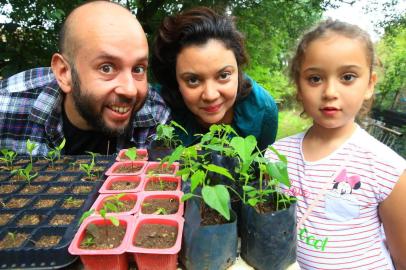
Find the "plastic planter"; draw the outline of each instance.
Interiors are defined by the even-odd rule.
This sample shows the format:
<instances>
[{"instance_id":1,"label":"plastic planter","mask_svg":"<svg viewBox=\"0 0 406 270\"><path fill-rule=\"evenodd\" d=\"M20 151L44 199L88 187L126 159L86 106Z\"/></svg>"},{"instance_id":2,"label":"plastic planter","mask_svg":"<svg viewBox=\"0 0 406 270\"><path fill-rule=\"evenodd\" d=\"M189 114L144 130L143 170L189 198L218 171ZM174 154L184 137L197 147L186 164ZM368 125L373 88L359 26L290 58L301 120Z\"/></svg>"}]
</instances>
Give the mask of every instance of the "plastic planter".
<instances>
[{"instance_id":1,"label":"plastic planter","mask_svg":"<svg viewBox=\"0 0 406 270\"><path fill-rule=\"evenodd\" d=\"M134 223L134 217L130 216L118 216L120 226L126 226L126 232L122 242L118 247L110 249L102 249L94 250L81 248L80 245L86 234L86 229L89 224L104 225L112 224L109 220L104 220L103 218L94 216L86 219L85 220L80 227L69 247L69 253L73 255L79 255L82 262L87 270L100 270L104 269L115 270L128 270L128 263L126 254L125 254L128 243L129 234L132 230Z\"/></svg>"},{"instance_id":2,"label":"plastic planter","mask_svg":"<svg viewBox=\"0 0 406 270\"><path fill-rule=\"evenodd\" d=\"M146 149L137 149L136 152L137 152L137 156L136 160L139 161L147 161L148 159L148 153ZM125 156L125 154L128 149L123 149L119 151L119 153L116 158L116 161L122 162L125 161L129 161L129 158Z\"/></svg>"},{"instance_id":3,"label":"plastic planter","mask_svg":"<svg viewBox=\"0 0 406 270\"><path fill-rule=\"evenodd\" d=\"M180 177L170 176L161 175L159 176L155 176L149 177L147 176L144 180L143 192L144 191L180 191L181 185L181 179ZM174 183L176 183L176 188L170 190L166 188L165 182ZM155 189L150 189L148 184L152 181L158 182L158 187Z\"/></svg>"},{"instance_id":4,"label":"plastic planter","mask_svg":"<svg viewBox=\"0 0 406 270\"><path fill-rule=\"evenodd\" d=\"M159 173L152 172L153 175L172 175L174 176L179 169L179 163L177 162L175 162L171 164L169 168L171 172L169 173ZM149 162L146 167L145 170L145 174L147 175L153 170L159 169L159 168L161 165L161 163L159 162ZM162 166L164 169L168 168L168 164L167 163L163 163Z\"/></svg>"},{"instance_id":5,"label":"plastic planter","mask_svg":"<svg viewBox=\"0 0 406 270\"><path fill-rule=\"evenodd\" d=\"M121 201L127 201L132 200L130 201L135 201L135 203L132 209L128 211L120 212L108 212L107 215L131 215L137 213L139 209L139 198L138 194L134 193L124 193L126 194L119 199ZM104 204L108 199L118 195L119 194L100 194L90 209L94 209L96 214L100 214L98 212L103 208Z\"/></svg>"},{"instance_id":6,"label":"plastic planter","mask_svg":"<svg viewBox=\"0 0 406 270\"><path fill-rule=\"evenodd\" d=\"M177 259L181 246L184 218L177 216L166 216L158 217L140 216L137 220L130 234L128 245L128 252L133 254L138 270L177 270ZM159 249L153 248L148 248L136 247L134 244L137 234L143 224L161 224L177 227L177 238L175 243L172 247Z\"/></svg>"},{"instance_id":7,"label":"plastic planter","mask_svg":"<svg viewBox=\"0 0 406 270\"><path fill-rule=\"evenodd\" d=\"M141 176L133 175L131 176L109 176L104 182L102 186L99 191L99 193L103 194L107 194L126 193L135 193L141 191L142 191L143 185L143 177ZM111 189L112 184L118 182L134 182L138 183L138 187L128 189L116 190Z\"/></svg>"},{"instance_id":8,"label":"plastic planter","mask_svg":"<svg viewBox=\"0 0 406 270\"><path fill-rule=\"evenodd\" d=\"M160 216L183 216L184 208L184 203L180 201L184 193L179 191L172 192L170 191L163 192L159 191L160 192L143 192L141 195L139 209L139 215ZM178 203L178 209L176 213L172 214L147 214L142 212L142 208L145 201L152 199L171 199L171 198L177 201Z\"/></svg>"},{"instance_id":9,"label":"plastic planter","mask_svg":"<svg viewBox=\"0 0 406 270\"><path fill-rule=\"evenodd\" d=\"M146 161L129 161L125 162L116 162L106 171L105 175L109 176L114 175L120 176L127 175L138 175L142 174L147 163ZM130 167L133 166L141 166L137 171L131 172L119 172L120 167Z\"/></svg>"}]
</instances>

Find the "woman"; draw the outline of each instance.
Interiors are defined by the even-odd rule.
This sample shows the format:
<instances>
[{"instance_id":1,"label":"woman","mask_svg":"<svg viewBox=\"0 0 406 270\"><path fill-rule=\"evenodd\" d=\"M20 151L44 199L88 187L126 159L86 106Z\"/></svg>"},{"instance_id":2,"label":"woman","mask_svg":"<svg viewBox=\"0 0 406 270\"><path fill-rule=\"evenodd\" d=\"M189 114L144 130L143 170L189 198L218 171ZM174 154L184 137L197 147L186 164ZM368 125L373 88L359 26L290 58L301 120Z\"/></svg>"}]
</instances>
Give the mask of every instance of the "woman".
<instances>
[{"instance_id":1,"label":"woman","mask_svg":"<svg viewBox=\"0 0 406 270\"><path fill-rule=\"evenodd\" d=\"M275 141L277 127L277 107L272 96L254 81L243 74L242 67L247 63L248 57L245 50L243 38L230 17L219 15L209 8L201 7L189 10L174 16L165 18L157 34L152 57L152 70L155 77L162 86L161 92L164 99L172 109L172 118L187 130L188 135L179 132L179 137L185 145L192 145L197 138L192 135L206 133L211 124L230 124L240 136L254 135L257 139L259 147L264 149Z\"/></svg>"}]
</instances>

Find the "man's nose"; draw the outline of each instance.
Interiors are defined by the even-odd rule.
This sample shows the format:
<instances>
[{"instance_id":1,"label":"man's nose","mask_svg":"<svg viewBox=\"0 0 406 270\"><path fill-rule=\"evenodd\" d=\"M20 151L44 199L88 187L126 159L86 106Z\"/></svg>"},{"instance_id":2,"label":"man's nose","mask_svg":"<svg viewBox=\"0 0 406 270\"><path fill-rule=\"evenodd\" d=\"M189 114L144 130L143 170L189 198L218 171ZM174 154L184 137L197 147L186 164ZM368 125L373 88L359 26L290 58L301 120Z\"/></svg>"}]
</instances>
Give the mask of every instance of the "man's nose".
<instances>
[{"instance_id":1,"label":"man's nose","mask_svg":"<svg viewBox=\"0 0 406 270\"><path fill-rule=\"evenodd\" d=\"M119 76L118 85L115 90L116 93L127 97L132 98L136 96L138 91L132 72L124 72Z\"/></svg>"}]
</instances>

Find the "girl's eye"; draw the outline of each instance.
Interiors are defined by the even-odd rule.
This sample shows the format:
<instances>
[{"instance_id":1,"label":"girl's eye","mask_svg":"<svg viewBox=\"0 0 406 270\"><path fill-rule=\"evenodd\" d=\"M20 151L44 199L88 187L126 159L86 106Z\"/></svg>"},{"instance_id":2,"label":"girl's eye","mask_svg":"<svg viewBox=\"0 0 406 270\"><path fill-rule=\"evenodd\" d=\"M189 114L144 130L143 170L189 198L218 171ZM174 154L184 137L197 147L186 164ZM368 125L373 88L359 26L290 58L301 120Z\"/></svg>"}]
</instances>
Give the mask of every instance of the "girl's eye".
<instances>
[{"instance_id":1,"label":"girl's eye","mask_svg":"<svg viewBox=\"0 0 406 270\"><path fill-rule=\"evenodd\" d=\"M104 73L108 74L112 73L114 69L112 65L110 64L104 64L100 67L100 71Z\"/></svg>"},{"instance_id":2,"label":"girl's eye","mask_svg":"<svg viewBox=\"0 0 406 270\"><path fill-rule=\"evenodd\" d=\"M317 76L313 75L315 76L310 76L308 79L308 80L310 83L311 84L318 84L322 82L322 80L320 76Z\"/></svg>"},{"instance_id":3,"label":"girl's eye","mask_svg":"<svg viewBox=\"0 0 406 270\"><path fill-rule=\"evenodd\" d=\"M342 80L346 82L351 82L355 80L356 79L356 75L352 74L345 74L342 76Z\"/></svg>"},{"instance_id":4,"label":"girl's eye","mask_svg":"<svg viewBox=\"0 0 406 270\"><path fill-rule=\"evenodd\" d=\"M231 73L229 72L222 72L219 76L220 80L225 80L229 79L229 78L231 75Z\"/></svg>"}]
</instances>

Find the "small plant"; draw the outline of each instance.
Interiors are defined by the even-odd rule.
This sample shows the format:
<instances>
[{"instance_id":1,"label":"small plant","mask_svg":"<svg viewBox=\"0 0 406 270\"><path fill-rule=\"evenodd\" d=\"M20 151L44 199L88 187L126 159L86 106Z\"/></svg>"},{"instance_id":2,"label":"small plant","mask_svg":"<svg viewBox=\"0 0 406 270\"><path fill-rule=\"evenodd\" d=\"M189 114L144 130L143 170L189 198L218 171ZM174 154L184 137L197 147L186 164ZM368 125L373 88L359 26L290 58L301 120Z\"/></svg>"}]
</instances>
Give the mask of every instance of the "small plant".
<instances>
[{"instance_id":1,"label":"small plant","mask_svg":"<svg viewBox=\"0 0 406 270\"><path fill-rule=\"evenodd\" d=\"M179 129L186 134L188 134L187 132L181 125L174 121L172 121L168 124L159 124L157 127L156 137L155 140L161 142L165 148L169 148L173 149L174 148L182 142L178 139L178 137L175 133L175 128Z\"/></svg>"},{"instance_id":2,"label":"small plant","mask_svg":"<svg viewBox=\"0 0 406 270\"><path fill-rule=\"evenodd\" d=\"M71 196L69 197L68 198L64 200L64 202L66 205L70 205L74 207L79 207L81 204L82 203L81 200L76 199Z\"/></svg>"},{"instance_id":3,"label":"small plant","mask_svg":"<svg viewBox=\"0 0 406 270\"><path fill-rule=\"evenodd\" d=\"M13 164L14 160L17 155L17 153L11 150L6 149L2 149L1 152L3 156L4 157L0 157L0 160L6 162L6 164L8 168L8 170L12 170L13 166Z\"/></svg>"},{"instance_id":4,"label":"small plant","mask_svg":"<svg viewBox=\"0 0 406 270\"><path fill-rule=\"evenodd\" d=\"M52 149L48 152L46 157L45 158L51 162L51 166L54 167L54 161L56 161L60 159L61 157L61 152L65 145L66 141L66 139L64 138L60 145Z\"/></svg>"},{"instance_id":5,"label":"small plant","mask_svg":"<svg viewBox=\"0 0 406 270\"><path fill-rule=\"evenodd\" d=\"M125 153L125 157L126 156L130 159L128 160L135 161L137 158L137 149L136 147L132 147L132 148L127 149Z\"/></svg>"},{"instance_id":6,"label":"small plant","mask_svg":"<svg viewBox=\"0 0 406 270\"><path fill-rule=\"evenodd\" d=\"M95 239L93 235L89 234L88 233L81 243L82 246L86 247L90 247L94 245L95 245Z\"/></svg>"},{"instance_id":7,"label":"small plant","mask_svg":"<svg viewBox=\"0 0 406 270\"><path fill-rule=\"evenodd\" d=\"M219 125L215 124L210 126L209 132L201 136L200 144L203 149L211 150L219 152L222 155L228 156L232 156L233 152L229 146L231 137L239 135L237 133L230 125L222 124Z\"/></svg>"},{"instance_id":8,"label":"small plant","mask_svg":"<svg viewBox=\"0 0 406 270\"><path fill-rule=\"evenodd\" d=\"M29 184L30 184L32 179L36 177L38 174L39 173L35 173L31 174L32 170L32 165L30 162L25 168L21 168L16 170L14 170L10 173L15 174L17 174L19 179L20 179L20 177L24 180Z\"/></svg>"},{"instance_id":9,"label":"small plant","mask_svg":"<svg viewBox=\"0 0 406 270\"><path fill-rule=\"evenodd\" d=\"M14 232L15 233L12 232L8 232L7 234L9 238L14 242L12 243L15 243L16 237L16 233Z\"/></svg>"},{"instance_id":10,"label":"small plant","mask_svg":"<svg viewBox=\"0 0 406 270\"><path fill-rule=\"evenodd\" d=\"M166 209L162 207L158 207L157 210L152 214L161 215L167 215L167 211Z\"/></svg>"},{"instance_id":11,"label":"small plant","mask_svg":"<svg viewBox=\"0 0 406 270\"><path fill-rule=\"evenodd\" d=\"M91 179L97 175L93 174L95 165L95 156L96 154L92 152L87 151L92 157L91 161L89 164L83 163L79 164L79 169L82 171L86 173L86 177L90 180L93 180Z\"/></svg>"},{"instance_id":12,"label":"small plant","mask_svg":"<svg viewBox=\"0 0 406 270\"><path fill-rule=\"evenodd\" d=\"M32 165L33 161L33 151L39 146L36 143L32 142L28 139L26 143L26 148L28 153L30 157L30 162Z\"/></svg>"},{"instance_id":13,"label":"small plant","mask_svg":"<svg viewBox=\"0 0 406 270\"><path fill-rule=\"evenodd\" d=\"M104 209L108 212L120 212L124 204L120 199L124 196L125 196L125 193L121 193L113 196L108 197L104 202L103 209Z\"/></svg>"}]
</instances>

